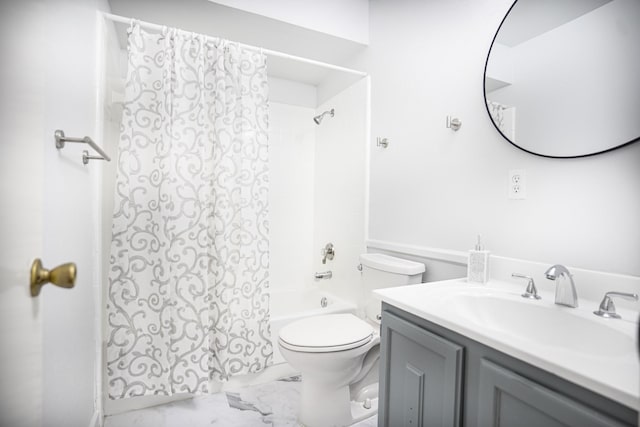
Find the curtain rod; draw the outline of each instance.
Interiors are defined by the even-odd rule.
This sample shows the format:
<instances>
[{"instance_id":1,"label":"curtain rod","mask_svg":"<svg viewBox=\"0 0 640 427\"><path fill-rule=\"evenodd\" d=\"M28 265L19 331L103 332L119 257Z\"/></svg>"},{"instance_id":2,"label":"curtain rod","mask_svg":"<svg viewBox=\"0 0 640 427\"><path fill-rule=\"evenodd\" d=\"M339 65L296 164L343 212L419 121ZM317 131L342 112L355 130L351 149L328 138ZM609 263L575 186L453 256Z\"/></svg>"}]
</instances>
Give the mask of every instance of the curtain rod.
<instances>
[{"instance_id":1,"label":"curtain rod","mask_svg":"<svg viewBox=\"0 0 640 427\"><path fill-rule=\"evenodd\" d=\"M261 52L267 55L278 57L321 67L352 74L364 77L368 75L367 73L327 63L306 58L288 54L274 50L266 49L241 43L236 43L241 47L250 50ZM100 12L104 17L112 21L126 24L130 24L134 19L105 12ZM160 31L165 26L139 20L135 19L141 26L154 31ZM208 38L213 38L210 36L204 35Z\"/></svg>"}]
</instances>

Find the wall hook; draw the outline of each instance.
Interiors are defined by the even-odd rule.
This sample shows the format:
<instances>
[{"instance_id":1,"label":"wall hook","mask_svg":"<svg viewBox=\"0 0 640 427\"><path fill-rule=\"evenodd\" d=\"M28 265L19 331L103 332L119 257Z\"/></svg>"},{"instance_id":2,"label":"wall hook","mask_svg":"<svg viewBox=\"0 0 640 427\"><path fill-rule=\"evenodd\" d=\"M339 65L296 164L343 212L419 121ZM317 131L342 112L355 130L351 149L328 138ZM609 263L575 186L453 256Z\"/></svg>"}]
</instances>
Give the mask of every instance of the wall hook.
<instances>
[{"instance_id":1,"label":"wall hook","mask_svg":"<svg viewBox=\"0 0 640 427\"><path fill-rule=\"evenodd\" d=\"M451 118L451 116L447 116L446 119L446 127L451 129L455 131L458 131L462 125L462 123L460 119L456 118Z\"/></svg>"},{"instance_id":2,"label":"wall hook","mask_svg":"<svg viewBox=\"0 0 640 427\"><path fill-rule=\"evenodd\" d=\"M378 137L376 139L376 144L378 147L387 148L389 144L389 142L388 138Z\"/></svg>"}]
</instances>

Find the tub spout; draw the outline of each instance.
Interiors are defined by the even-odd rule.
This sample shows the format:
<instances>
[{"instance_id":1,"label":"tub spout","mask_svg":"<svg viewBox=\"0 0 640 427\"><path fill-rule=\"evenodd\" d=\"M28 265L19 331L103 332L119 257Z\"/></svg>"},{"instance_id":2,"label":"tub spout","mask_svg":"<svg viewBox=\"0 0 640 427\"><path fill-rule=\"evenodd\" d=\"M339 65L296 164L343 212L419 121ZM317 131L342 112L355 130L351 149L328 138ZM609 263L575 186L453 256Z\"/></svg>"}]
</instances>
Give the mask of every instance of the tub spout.
<instances>
[{"instance_id":1,"label":"tub spout","mask_svg":"<svg viewBox=\"0 0 640 427\"><path fill-rule=\"evenodd\" d=\"M332 277L332 271L326 271L324 272L316 272L314 276L315 281L318 281L322 279L331 279Z\"/></svg>"}]
</instances>

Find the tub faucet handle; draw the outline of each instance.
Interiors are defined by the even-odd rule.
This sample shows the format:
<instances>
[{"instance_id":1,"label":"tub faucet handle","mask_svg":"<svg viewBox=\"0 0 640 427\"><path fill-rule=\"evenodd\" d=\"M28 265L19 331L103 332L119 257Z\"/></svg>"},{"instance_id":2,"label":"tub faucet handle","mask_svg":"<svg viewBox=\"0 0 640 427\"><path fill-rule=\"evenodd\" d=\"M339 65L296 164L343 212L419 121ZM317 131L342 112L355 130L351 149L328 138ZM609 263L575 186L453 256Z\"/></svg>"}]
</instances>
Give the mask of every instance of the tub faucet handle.
<instances>
[{"instance_id":1,"label":"tub faucet handle","mask_svg":"<svg viewBox=\"0 0 640 427\"><path fill-rule=\"evenodd\" d=\"M329 260L333 260L335 255L334 245L330 242L325 245L321 252L322 256L322 264L326 264L327 259Z\"/></svg>"}]
</instances>

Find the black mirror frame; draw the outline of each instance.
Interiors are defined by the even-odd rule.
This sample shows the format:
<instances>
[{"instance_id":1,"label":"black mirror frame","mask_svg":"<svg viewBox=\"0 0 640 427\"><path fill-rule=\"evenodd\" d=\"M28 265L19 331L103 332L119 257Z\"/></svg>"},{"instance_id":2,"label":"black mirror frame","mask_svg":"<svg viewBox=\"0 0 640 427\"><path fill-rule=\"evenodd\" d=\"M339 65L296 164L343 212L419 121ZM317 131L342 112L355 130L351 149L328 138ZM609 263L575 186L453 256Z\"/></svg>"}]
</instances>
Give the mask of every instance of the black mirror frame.
<instances>
[{"instance_id":1,"label":"black mirror frame","mask_svg":"<svg viewBox=\"0 0 640 427\"><path fill-rule=\"evenodd\" d=\"M557 156L539 153L528 150L518 145L507 137L498 127L494 121L488 106L486 87L486 77L488 64L495 41L505 21L513 8L518 2L520 0L515 0L506 13L495 33L490 46L485 63L483 75L483 95L485 107L487 113L493 126L506 141L517 148L527 153L541 157L559 159L565 159L589 157L609 152L618 149L636 142L640 141L640 135L634 139L616 146L600 151L587 154L574 155L570 156Z\"/></svg>"}]
</instances>

